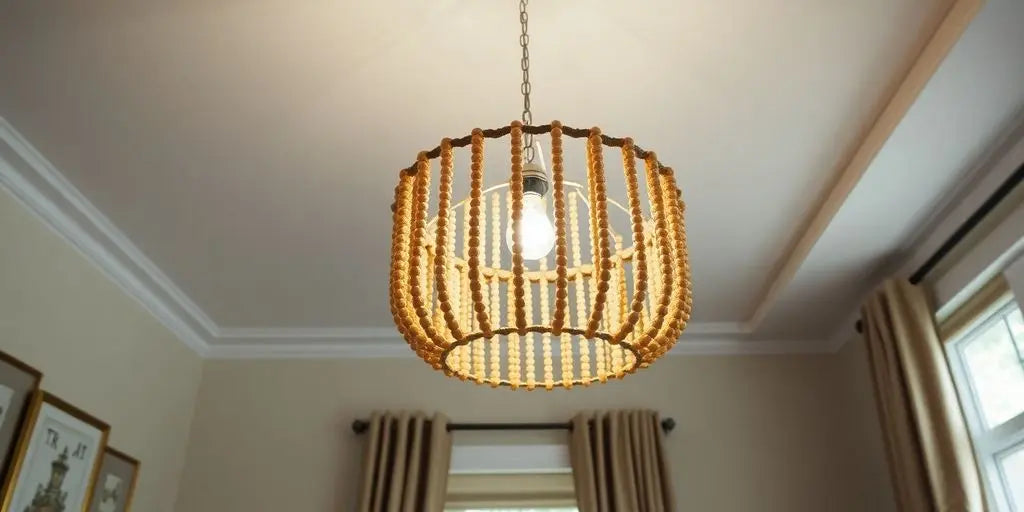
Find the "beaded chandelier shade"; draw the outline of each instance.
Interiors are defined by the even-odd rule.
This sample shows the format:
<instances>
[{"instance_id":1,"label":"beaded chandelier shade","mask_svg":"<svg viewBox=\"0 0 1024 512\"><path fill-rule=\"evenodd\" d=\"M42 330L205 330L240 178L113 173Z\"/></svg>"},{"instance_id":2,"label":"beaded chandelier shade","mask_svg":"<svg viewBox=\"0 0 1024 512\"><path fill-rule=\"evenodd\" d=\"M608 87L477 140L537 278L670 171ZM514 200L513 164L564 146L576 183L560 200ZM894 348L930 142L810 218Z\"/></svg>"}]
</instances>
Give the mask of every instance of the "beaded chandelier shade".
<instances>
[{"instance_id":1,"label":"beaded chandelier shade","mask_svg":"<svg viewBox=\"0 0 1024 512\"><path fill-rule=\"evenodd\" d=\"M687 325L692 308L691 285L684 220L684 204L671 169L660 164L655 154L636 146L632 140L604 136L598 128L574 129L556 122L538 127L531 124L527 0L520 0L523 118L499 129L476 130L460 139L443 139L439 147L419 154L415 164L400 172L394 203L389 298L395 325L414 351L432 367L463 380L518 389L569 387L620 378L648 365L669 351ZM586 181L580 184L566 179L563 149L564 136L585 140ZM485 189L484 149L486 139L498 139L509 155L509 166L500 168L498 184ZM619 151L626 198L622 203L608 197L605 148ZM453 188L465 189L465 176L456 176L454 149L469 146L468 197L453 204ZM550 179L543 163L534 163L538 150L533 137L550 135ZM432 183L433 165L439 160L438 183ZM548 199L553 205L553 221L548 215Z\"/></svg>"},{"instance_id":2,"label":"beaded chandelier shade","mask_svg":"<svg viewBox=\"0 0 1024 512\"><path fill-rule=\"evenodd\" d=\"M401 172L395 194L390 287L391 308L397 327L414 351L431 366L464 380L523 389L569 387L621 377L654 362L671 348L689 320L692 303L682 199L671 169L660 165L654 153L637 148L631 139L603 137L599 129L581 130L559 125L525 126L518 121L497 130L474 130L471 136L456 140L446 139L434 151L420 153L415 165ZM524 191L523 132L538 135L550 133L552 192L555 235L553 264L544 257L530 266L523 257L522 230ZM484 139L510 138L510 176L506 184L484 190ZM563 136L586 138L587 183L569 183L563 178ZM627 193L626 206L607 198L604 146L619 148ZM468 199L453 205L454 166L453 147L471 146ZM613 230L609 210L627 215L630 232L624 235ZM511 224L511 258L502 258L504 230ZM437 188L432 187L432 162L440 158ZM646 197L641 196L638 160L642 161ZM427 217L430 203L437 204L437 216Z\"/></svg>"}]
</instances>

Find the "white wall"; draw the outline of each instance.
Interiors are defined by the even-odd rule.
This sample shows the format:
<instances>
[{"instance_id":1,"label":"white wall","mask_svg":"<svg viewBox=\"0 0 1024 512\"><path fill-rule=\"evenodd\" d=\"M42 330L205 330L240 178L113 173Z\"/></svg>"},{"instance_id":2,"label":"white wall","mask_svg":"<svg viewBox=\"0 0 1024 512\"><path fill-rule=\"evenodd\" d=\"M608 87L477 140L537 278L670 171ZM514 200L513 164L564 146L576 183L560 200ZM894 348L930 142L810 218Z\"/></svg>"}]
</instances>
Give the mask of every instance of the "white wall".
<instances>
[{"instance_id":1,"label":"white wall","mask_svg":"<svg viewBox=\"0 0 1024 512\"><path fill-rule=\"evenodd\" d=\"M352 510L363 451L363 441L349 430L350 421L375 409L439 409L458 421L565 421L577 410L592 408L649 407L676 419L679 427L666 440L681 511L856 511L893 509L879 449L876 414L871 406L870 388L839 386L840 368L862 371L852 356L820 355L816 356L724 356L670 357L621 382L568 391L517 392L483 387L446 378L415 359L290 361L210 361L206 364L177 511L210 512L269 510ZM876 431L858 432L865 424Z\"/></svg>"},{"instance_id":2,"label":"white wall","mask_svg":"<svg viewBox=\"0 0 1024 512\"><path fill-rule=\"evenodd\" d=\"M142 460L141 476L133 509L144 512L171 512L176 499L193 408L201 376L202 360L90 263L0 188L0 348L45 372L42 387L111 424L110 444Z\"/></svg>"}]
</instances>

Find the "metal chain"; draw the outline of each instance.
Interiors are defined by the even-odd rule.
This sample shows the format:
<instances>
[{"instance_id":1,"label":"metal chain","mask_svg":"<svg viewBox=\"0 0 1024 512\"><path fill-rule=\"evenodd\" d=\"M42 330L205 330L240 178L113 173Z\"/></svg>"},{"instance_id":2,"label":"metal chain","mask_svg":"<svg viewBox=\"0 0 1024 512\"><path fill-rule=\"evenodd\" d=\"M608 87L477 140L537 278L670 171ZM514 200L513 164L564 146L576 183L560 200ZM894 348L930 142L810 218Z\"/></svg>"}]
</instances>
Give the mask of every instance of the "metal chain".
<instances>
[{"instance_id":1,"label":"metal chain","mask_svg":"<svg viewBox=\"0 0 1024 512\"><path fill-rule=\"evenodd\" d=\"M521 63L522 77L521 92L523 96L523 106L522 121L524 125L532 125L532 117L530 101L531 85L529 75L529 48L528 19L527 6L528 0L519 0L521 29L520 44L522 51ZM524 156L527 162L533 162L534 158L533 135L528 133L525 136Z\"/></svg>"}]
</instances>

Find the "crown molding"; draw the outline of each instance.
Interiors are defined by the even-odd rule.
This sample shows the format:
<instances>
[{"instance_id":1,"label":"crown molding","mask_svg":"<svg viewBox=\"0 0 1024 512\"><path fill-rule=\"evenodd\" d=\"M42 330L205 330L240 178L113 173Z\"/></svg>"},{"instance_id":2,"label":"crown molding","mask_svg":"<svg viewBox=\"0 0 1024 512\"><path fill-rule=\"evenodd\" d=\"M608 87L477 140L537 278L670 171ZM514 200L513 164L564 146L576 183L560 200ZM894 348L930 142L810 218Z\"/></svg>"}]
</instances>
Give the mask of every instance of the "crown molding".
<instances>
[{"instance_id":1,"label":"crown molding","mask_svg":"<svg viewBox=\"0 0 1024 512\"><path fill-rule=\"evenodd\" d=\"M205 357L209 359L355 359L409 357L416 355L404 341L399 338L395 332L388 338L353 338L342 340L335 339L315 342L298 342L278 339L263 343L216 343L211 345Z\"/></svg>"},{"instance_id":2,"label":"crown molding","mask_svg":"<svg viewBox=\"0 0 1024 512\"><path fill-rule=\"evenodd\" d=\"M388 337L374 338L352 338L345 340L332 340L312 342L298 342L276 339L263 343L217 343L212 345L205 357L211 359L330 359L415 357L415 352L393 331ZM674 356L724 356L808 354L828 354L836 352L832 345L816 340L774 340L760 341L729 339L703 339L689 340L684 338L679 341L667 355Z\"/></svg>"},{"instance_id":3,"label":"crown molding","mask_svg":"<svg viewBox=\"0 0 1024 512\"><path fill-rule=\"evenodd\" d=\"M307 340L314 339L318 340L339 341L369 339L394 338L398 334L395 328L360 327L346 328L335 327L329 328L309 328L305 327L285 328L272 327L266 328L225 327L219 329L217 339L222 340Z\"/></svg>"},{"instance_id":4,"label":"crown molding","mask_svg":"<svg viewBox=\"0 0 1024 512\"><path fill-rule=\"evenodd\" d=\"M273 327L259 328L237 327L223 327L217 329L215 338L219 340L300 340L343 341L357 339L369 339L394 338L397 333L395 327L331 327L323 328L301 327ZM688 326L685 332L689 335L701 335L726 337L744 335L750 332L744 324L731 322L696 322Z\"/></svg>"},{"instance_id":5,"label":"crown molding","mask_svg":"<svg viewBox=\"0 0 1024 512\"><path fill-rule=\"evenodd\" d=\"M188 346L201 355L205 355L209 347L202 324L191 318L192 311L200 310L147 259L29 143L5 120L0 116L0 183L17 200L97 267L126 293L136 299L166 327Z\"/></svg>"},{"instance_id":6,"label":"crown molding","mask_svg":"<svg viewBox=\"0 0 1024 512\"><path fill-rule=\"evenodd\" d=\"M122 267L113 271L128 272L148 282L147 286L155 289L169 297L176 307L186 313L191 322L202 328L207 336L214 335L217 328L213 321L143 253L30 143L2 117L0 117L0 139L25 165L30 173L21 173L21 183L9 187L16 196L65 237L69 235L58 228L77 223L83 232L70 241L77 247L79 243L98 245L107 249L113 259L109 264ZM4 169L2 173L6 178L23 168L16 165ZM42 206L50 208L40 212Z\"/></svg>"},{"instance_id":7,"label":"crown molding","mask_svg":"<svg viewBox=\"0 0 1024 512\"><path fill-rule=\"evenodd\" d=\"M684 356L691 355L774 355L797 354L827 354L833 352L828 344L816 339L808 340L764 340L734 339L687 339L684 335L670 351L669 355L679 355Z\"/></svg>"},{"instance_id":8,"label":"crown molding","mask_svg":"<svg viewBox=\"0 0 1024 512\"><path fill-rule=\"evenodd\" d=\"M284 328L220 327L137 247L4 118L0 117L0 183L16 200L33 213L149 312L184 343L201 356L215 359L334 358L402 357L413 354L394 328L359 327L327 328L296 327ZM812 353L827 352L826 344L815 341L747 341L743 339L752 331L748 322L696 322L689 326L684 337L669 354L676 355L722 355Z\"/></svg>"}]
</instances>

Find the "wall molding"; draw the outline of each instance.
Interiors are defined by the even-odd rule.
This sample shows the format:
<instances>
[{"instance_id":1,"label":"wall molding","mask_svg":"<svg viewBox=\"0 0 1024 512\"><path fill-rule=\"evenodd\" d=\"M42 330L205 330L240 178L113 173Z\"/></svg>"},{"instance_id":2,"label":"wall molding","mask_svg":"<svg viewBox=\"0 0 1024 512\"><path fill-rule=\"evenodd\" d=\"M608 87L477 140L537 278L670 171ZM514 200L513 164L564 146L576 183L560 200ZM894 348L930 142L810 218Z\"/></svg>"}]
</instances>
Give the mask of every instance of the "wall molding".
<instances>
[{"instance_id":1,"label":"wall molding","mask_svg":"<svg viewBox=\"0 0 1024 512\"><path fill-rule=\"evenodd\" d=\"M152 261L137 247L4 118L0 117L0 185L110 279L138 302L187 346L203 357L218 359L372 358L410 356L411 352L394 328L358 327L319 328L299 327L220 327ZM707 322L691 324L670 355L738 355L823 353L828 351L827 344L817 341L757 341L744 339L752 331L748 322Z\"/></svg>"}]
</instances>

